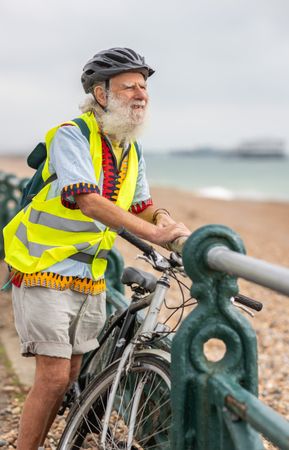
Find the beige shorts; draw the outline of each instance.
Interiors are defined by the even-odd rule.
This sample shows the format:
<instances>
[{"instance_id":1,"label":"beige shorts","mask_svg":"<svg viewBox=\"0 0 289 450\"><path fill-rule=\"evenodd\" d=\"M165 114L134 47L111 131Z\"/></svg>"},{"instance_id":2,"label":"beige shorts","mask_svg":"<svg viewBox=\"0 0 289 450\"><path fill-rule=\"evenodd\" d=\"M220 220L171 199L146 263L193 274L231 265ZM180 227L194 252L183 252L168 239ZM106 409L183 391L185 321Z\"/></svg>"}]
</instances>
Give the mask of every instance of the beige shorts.
<instances>
[{"instance_id":1,"label":"beige shorts","mask_svg":"<svg viewBox=\"0 0 289 450\"><path fill-rule=\"evenodd\" d=\"M15 323L21 342L21 352L23 356L43 355L70 359L72 354L82 354L97 348L99 344L97 338L104 325L106 314L105 292L97 295L86 295L67 289L62 291L41 287L26 287L22 284L20 288L13 286L12 294Z\"/></svg>"}]
</instances>

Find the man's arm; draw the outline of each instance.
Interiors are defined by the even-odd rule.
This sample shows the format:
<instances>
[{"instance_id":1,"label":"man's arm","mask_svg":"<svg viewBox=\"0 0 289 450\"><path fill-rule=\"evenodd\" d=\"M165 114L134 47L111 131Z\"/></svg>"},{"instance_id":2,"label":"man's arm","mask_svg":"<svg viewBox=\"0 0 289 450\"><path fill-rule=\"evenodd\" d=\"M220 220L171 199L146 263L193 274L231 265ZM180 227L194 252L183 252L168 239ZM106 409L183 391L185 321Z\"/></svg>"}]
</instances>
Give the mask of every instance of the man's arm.
<instances>
[{"instance_id":1,"label":"man's arm","mask_svg":"<svg viewBox=\"0 0 289 450\"><path fill-rule=\"evenodd\" d=\"M83 214L91 218L99 221L105 225L115 230L123 227L142 238L156 244L161 245L172 241L181 236L188 236L191 232L181 223L176 223L174 222L162 227L157 226L142 218L128 212L120 208L107 199L96 193L91 193L89 194L80 194L75 196L76 201ZM148 212L146 217L149 217L150 212Z\"/></svg>"},{"instance_id":2,"label":"man's arm","mask_svg":"<svg viewBox=\"0 0 289 450\"><path fill-rule=\"evenodd\" d=\"M150 206L149 206L143 211L137 214L137 216L144 220L145 220L159 227L164 227L171 224L175 224L177 222L176 221L172 219L169 212L166 209L162 208L157 208L157 209L152 205Z\"/></svg>"}]
</instances>

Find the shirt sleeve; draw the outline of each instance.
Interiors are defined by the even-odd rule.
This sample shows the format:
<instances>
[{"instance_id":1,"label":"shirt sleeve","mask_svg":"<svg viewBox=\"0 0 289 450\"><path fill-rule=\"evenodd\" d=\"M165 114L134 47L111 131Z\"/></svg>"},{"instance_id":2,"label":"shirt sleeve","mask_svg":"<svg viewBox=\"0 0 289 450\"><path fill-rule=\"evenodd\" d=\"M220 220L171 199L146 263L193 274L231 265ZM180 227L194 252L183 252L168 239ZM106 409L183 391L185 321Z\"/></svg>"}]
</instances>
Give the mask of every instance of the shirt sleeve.
<instances>
[{"instance_id":1,"label":"shirt sleeve","mask_svg":"<svg viewBox=\"0 0 289 450\"><path fill-rule=\"evenodd\" d=\"M75 200L75 194L90 193L100 193L97 183L90 153L89 143L78 127L71 125L64 125L58 129L51 144L50 157L51 171L57 173L58 183L61 193L61 201L64 206L71 209L79 209Z\"/></svg>"},{"instance_id":2,"label":"shirt sleeve","mask_svg":"<svg viewBox=\"0 0 289 450\"><path fill-rule=\"evenodd\" d=\"M135 214L137 214L145 210L149 206L153 204L146 175L146 166L142 151L141 150L141 146L138 142L138 146L140 150L140 155L138 169L138 176L137 181L136 188L132 204L129 211Z\"/></svg>"}]
</instances>

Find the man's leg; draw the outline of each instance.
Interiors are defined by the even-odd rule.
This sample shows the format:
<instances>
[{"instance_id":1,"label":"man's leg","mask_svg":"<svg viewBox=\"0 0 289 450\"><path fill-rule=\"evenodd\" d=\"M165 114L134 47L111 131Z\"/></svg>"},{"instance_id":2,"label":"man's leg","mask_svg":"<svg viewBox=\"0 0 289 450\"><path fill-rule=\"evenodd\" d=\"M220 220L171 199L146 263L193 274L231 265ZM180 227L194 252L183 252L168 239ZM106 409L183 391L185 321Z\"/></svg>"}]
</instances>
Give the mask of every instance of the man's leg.
<instances>
[{"instance_id":1,"label":"man's leg","mask_svg":"<svg viewBox=\"0 0 289 450\"><path fill-rule=\"evenodd\" d=\"M72 355L71 360L71 365L69 377L69 386L75 381L77 380L79 373L81 365L82 359L82 355ZM55 405L50 415L45 428L43 431L40 442L40 445L44 445L45 440L48 433L54 421L63 400L63 396L62 396Z\"/></svg>"},{"instance_id":2,"label":"man's leg","mask_svg":"<svg viewBox=\"0 0 289 450\"><path fill-rule=\"evenodd\" d=\"M40 446L43 439L43 435L46 430L51 419L52 411L56 411L55 416L57 412L56 408L59 404L69 384L70 373L71 369L71 361L68 359L36 355L36 370L34 383L28 395L24 405L20 422L20 426L18 439L17 450L35 450Z\"/></svg>"}]
</instances>

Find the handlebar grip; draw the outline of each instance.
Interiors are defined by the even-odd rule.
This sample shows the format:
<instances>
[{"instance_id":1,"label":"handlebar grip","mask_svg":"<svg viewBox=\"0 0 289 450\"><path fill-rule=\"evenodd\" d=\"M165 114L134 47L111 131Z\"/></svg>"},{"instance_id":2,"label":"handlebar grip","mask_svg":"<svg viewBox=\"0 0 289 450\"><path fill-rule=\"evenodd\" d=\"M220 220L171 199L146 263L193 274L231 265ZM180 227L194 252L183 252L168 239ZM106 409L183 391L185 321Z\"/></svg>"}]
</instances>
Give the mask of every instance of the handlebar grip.
<instances>
[{"instance_id":1,"label":"handlebar grip","mask_svg":"<svg viewBox=\"0 0 289 450\"><path fill-rule=\"evenodd\" d=\"M149 255L153 253L154 253L154 251L153 247L127 230L123 227L118 230L118 235L125 239L126 240L139 249L145 254Z\"/></svg>"},{"instance_id":2,"label":"handlebar grip","mask_svg":"<svg viewBox=\"0 0 289 450\"><path fill-rule=\"evenodd\" d=\"M252 299L241 294L239 294L234 297L234 299L235 301L248 307L257 311L261 311L263 307L263 304L260 302Z\"/></svg>"},{"instance_id":3,"label":"handlebar grip","mask_svg":"<svg viewBox=\"0 0 289 450\"><path fill-rule=\"evenodd\" d=\"M166 244L166 248L171 251L177 253L181 255L182 254L182 250L185 243L188 238L188 236L182 236L176 239L172 242Z\"/></svg>"}]
</instances>

